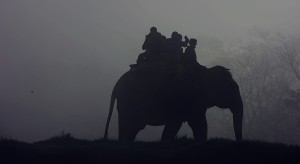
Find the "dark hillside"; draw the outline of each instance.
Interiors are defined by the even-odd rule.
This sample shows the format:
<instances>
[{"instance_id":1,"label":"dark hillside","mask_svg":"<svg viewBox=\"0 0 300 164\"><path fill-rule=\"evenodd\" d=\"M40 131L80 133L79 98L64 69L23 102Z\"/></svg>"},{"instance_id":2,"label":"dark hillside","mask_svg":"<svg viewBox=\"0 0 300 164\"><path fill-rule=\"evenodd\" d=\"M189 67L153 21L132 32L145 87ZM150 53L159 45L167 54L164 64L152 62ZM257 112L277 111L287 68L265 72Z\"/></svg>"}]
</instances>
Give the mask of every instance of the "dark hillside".
<instances>
[{"instance_id":1,"label":"dark hillside","mask_svg":"<svg viewBox=\"0 0 300 164\"><path fill-rule=\"evenodd\" d=\"M252 141L235 142L235 141L220 139L213 139L201 144L194 144L192 140L184 138L178 139L176 141L168 143L150 142L136 142L129 144L112 141L96 140L92 141L75 139L71 135L67 134L59 137L52 137L51 139L30 144L9 139L2 139L0 142L0 163L86 163L204 163L289 163L300 163L300 147L296 146L289 146L281 144L275 144L262 142Z\"/></svg>"}]
</instances>

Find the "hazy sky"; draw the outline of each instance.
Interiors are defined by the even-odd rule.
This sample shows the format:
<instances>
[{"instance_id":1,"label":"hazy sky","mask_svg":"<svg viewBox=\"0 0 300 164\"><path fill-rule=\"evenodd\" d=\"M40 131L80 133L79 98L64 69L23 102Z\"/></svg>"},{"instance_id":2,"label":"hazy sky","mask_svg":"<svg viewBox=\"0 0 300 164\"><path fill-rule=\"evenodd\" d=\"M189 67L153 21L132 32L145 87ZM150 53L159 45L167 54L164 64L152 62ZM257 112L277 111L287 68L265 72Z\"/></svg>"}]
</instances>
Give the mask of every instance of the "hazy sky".
<instances>
[{"instance_id":1,"label":"hazy sky","mask_svg":"<svg viewBox=\"0 0 300 164\"><path fill-rule=\"evenodd\" d=\"M0 0L0 136L11 137L22 140L31 141L48 138L59 133L63 130L70 132L76 137L85 138L96 138L102 136L107 115L110 95L114 84L121 74L129 69L128 65L134 63L137 56L141 52L141 46L151 26L156 26L158 30L168 37L175 30L190 37L211 36L223 38L244 37L250 29L257 28L282 31L290 33L299 33L300 25L300 0L294 0L143 0L51 0ZM116 115L114 115L112 130L116 128ZM145 131L140 138L150 138ZM112 132L112 136L116 136L116 132Z\"/></svg>"}]
</instances>

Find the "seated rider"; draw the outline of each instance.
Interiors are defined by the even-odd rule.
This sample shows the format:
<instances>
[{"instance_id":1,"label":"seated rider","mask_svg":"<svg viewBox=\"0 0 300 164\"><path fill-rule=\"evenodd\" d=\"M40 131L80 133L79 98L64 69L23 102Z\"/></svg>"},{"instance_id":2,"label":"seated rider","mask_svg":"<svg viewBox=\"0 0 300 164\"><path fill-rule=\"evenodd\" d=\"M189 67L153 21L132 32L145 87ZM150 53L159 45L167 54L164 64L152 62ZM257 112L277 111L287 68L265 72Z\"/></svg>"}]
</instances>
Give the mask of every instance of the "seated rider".
<instances>
[{"instance_id":1,"label":"seated rider","mask_svg":"<svg viewBox=\"0 0 300 164\"><path fill-rule=\"evenodd\" d=\"M137 63L138 64L142 63L150 59L151 59L158 54L160 50L161 44L166 38L165 36L161 35L161 33L157 32L157 28L156 27L152 27L150 28L150 32L147 36L146 34L146 38L143 44L142 49L146 51L142 53L138 56Z\"/></svg>"},{"instance_id":2,"label":"seated rider","mask_svg":"<svg viewBox=\"0 0 300 164\"><path fill-rule=\"evenodd\" d=\"M180 34L178 34L176 38L176 46L177 50L176 54L175 54L178 59L180 59L180 58L183 54L183 47L187 47L187 46L189 42L189 40L187 36L185 36L185 41L182 41L182 35Z\"/></svg>"},{"instance_id":3,"label":"seated rider","mask_svg":"<svg viewBox=\"0 0 300 164\"><path fill-rule=\"evenodd\" d=\"M158 54L158 51L159 53L161 43L164 37L164 36L161 35L161 33L157 32L157 28L155 27L151 27L150 32L147 36L146 34L146 38L142 47L143 50L146 50L147 55L152 55L150 56Z\"/></svg>"},{"instance_id":4,"label":"seated rider","mask_svg":"<svg viewBox=\"0 0 300 164\"><path fill-rule=\"evenodd\" d=\"M197 62L197 58L195 49L197 44L197 40L193 38L191 40L190 38L189 45L185 50L184 54L182 56L182 61L184 65L189 65L198 63Z\"/></svg>"},{"instance_id":5,"label":"seated rider","mask_svg":"<svg viewBox=\"0 0 300 164\"><path fill-rule=\"evenodd\" d=\"M186 39L183 43L182 39L182 35L179 34L175 31L174 31L171 36L171 38L166 39L162 44L162 52L166 55L167 55L170 61L177 62L180 60L180 56L182 55L183 51L182 47L187 45L188 41L188 39L186 36L185 39Z\"/></svg>"}]
</instances>

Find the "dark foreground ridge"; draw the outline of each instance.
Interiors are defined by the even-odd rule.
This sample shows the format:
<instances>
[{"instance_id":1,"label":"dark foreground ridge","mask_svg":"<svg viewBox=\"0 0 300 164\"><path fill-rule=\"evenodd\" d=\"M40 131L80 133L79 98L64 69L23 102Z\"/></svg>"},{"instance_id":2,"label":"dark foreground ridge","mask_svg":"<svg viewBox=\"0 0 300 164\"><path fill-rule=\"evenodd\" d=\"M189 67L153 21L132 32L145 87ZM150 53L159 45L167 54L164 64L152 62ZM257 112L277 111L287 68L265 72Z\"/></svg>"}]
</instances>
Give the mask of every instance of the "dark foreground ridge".
<instances>
[{"instance_id":1,"label":"dark foreground ridge","mask_svg":"<svg viewBox=\"0 0 300 164\"><path fill-rule=\"evenodd\" d=\"M34 143L26 143L8 139L0 139L0 163L71 163L158 163L300 163L300 146L290 146L282 144L277 144L254 141L248 141L236 142L231 140L219 139L212 139L204 143L196 144L191 139L181 138L169 143L151 142L122 143L110 140L106 141L102 140L96 140L92 141L75 139L70 134L52 138L51 139Z\"/></svg>"}]
</instances>

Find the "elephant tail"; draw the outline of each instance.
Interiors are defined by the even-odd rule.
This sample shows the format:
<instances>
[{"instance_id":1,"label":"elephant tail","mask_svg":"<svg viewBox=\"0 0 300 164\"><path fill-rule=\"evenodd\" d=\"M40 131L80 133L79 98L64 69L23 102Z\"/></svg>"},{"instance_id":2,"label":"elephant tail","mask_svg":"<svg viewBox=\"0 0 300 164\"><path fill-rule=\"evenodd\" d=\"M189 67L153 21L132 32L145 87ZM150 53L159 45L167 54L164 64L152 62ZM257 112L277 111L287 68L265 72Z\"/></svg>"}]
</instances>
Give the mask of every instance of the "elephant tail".
<instances>
[{"instance_id":1,"label":"elephant tail","mask_svg":"<svg viewBox=\"0 0 300 164\"><path fill-rule=\"evenodd\" d=\"M116 93L116 88L114 88L112 93L110 103L109 112L107 120L105 129L104 140L107 140L108 134L109 124L112 116L114 105L116 99L116 95L115 91Z\"/></svg>"}]
</instances>

